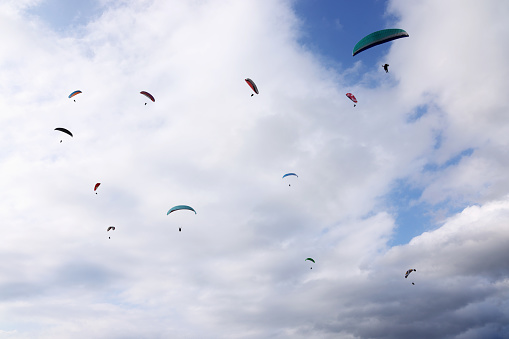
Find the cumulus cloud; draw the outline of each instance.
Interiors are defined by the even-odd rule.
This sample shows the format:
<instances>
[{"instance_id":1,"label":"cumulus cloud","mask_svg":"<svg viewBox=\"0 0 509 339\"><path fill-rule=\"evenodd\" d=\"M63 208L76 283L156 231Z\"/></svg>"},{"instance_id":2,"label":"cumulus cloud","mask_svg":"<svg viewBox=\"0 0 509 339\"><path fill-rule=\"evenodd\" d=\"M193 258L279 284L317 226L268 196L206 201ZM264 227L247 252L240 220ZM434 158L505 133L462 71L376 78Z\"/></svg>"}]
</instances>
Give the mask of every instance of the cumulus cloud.
<instances>
[{"instance_id":1,"label":"cumulus cloud","mask_svg":"<svg viewBox=\"0 0 509 339\"><path fill-rule=\"evenodd\" d=\"M502 337L507 329L507 233L504 228L508 217L505 113L508 102L503 92L508 78L504 57L508 48L506 16L509 8L504 1L444 3L432 0L410 5L403 1L390 1L388 11L396 15L411 37L393 44L389 52L390 73L368 72L350 89L361 101L355 109L345 97L344 76L362 71L358 64L343 73L323 67L319 58L298 44L302 24L288 1L214 1L192 2L100 1L101 13L81 28L62 33L37 16L38 1L4 2L0 15L3 48L0 52L0 120L2 124L0 162L1 219L0 338L140 338L268 338L455 338ZM401 179L422 190L421 202L461 210L406 244L390 248L388 243L398 230L386 197ZM180 204L192 205L198 213L165 215L170 207ZM253 97L244 79L251 77L261 92ZM289 186L280 176L295 171L300 177ZM138 93L144 89L156 96L154 104ZM72 130L74 138L53 130L61 126ZM66 97L76 89L84 91L74 101ZM417 267L408 280L403 278L405 270ZM102 183L96 195L92 189L97 181ZM315 265L303 260L313 256Z\"/></svg>"}]
</instances>

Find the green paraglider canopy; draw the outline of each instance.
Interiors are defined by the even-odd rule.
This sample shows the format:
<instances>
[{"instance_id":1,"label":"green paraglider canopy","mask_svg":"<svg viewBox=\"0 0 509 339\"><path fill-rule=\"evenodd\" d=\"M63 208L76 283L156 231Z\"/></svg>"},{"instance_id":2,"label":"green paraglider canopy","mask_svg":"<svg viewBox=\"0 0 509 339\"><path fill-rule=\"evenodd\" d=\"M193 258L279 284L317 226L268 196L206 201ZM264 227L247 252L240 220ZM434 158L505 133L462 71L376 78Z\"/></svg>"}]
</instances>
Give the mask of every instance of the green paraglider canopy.
<instances>
[{"instance_id":1,"label":"green paraglider canopy","mask_svg":"<svg viewBox=\"0 0 509 339\"><path fill-rule=\"evenodd\" d=\"M190 210L194 212L196 215L196 211L191 207L186 205L179 205L172 207L167 213L167 215L178 210Z\"/></svg>"},{"instance_id":2,"label":"green paraglider canopy","mask_svg":"<svg viewBox=\"0 0 509 339\"><path fill-rule=\"evenodd\" d=\"M402 29L383 29L385 30L380 30L372 33L366 36L357 43L354 47L353 52L353 56L363 51L375 46L400 38L409 37L408 33Z\"/></svg>"},{"instance_id":3,"label":"green paraglider canopy","mask_svg":"<svg viewBox=\"0 0 509 339\"><path fill-rule=\"evenodd\" d=\"M313 262L314 264L315 262L315 260L311 258L306 258L305 261L307 261L308 260Z\"/></svg>"}]
</instances>

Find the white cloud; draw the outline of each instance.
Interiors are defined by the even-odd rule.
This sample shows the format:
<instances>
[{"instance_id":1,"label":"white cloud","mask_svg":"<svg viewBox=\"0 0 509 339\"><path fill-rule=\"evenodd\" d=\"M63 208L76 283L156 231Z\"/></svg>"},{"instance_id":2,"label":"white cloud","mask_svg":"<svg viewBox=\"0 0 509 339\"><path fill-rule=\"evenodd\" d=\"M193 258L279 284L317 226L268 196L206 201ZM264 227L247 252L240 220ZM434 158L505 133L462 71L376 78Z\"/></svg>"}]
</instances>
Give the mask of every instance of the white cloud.
<instances>
[{"instance_id":1,"label":"white cloud","mask_svg":"<svg viewBox=\"0 0 509 339\"><path fill-rule=\"evenodd\" d=\"M0 118L2 125L0 159L1 224L0 337L13 338L127 338L131 337L314 338L423 337L465 338L501 334L507 321L507 268L504 263L508 235L503 226L507 222L505 124L507 67L503 58L508 40L494 37L508 35L504 2L468 3L444 9L441 2L428 1L410 6L405 2L391 1L390 10L398 12L411 37L393 44L388 57L392 72L368 74L352 90L360 101L355 109L344 95L342 75L322 67L316 57L298 45L299 22L287 1L103 2L104 14L74 34L58 35L40 21L24 16L23 11L34 3L4 5L0 20L3 45L0 54ZM481 203L449 218L441 227L413 239L408 245L389 248L387 242L395 232L394 217L387 212L384 197L401 177L424 189L422 200L434 203L450 199L460 206L466 201ZM193 205L198 214L165 215L169 207L180 204ZM439 167L468 147L474 151L453 166ZM300 176L289 188L280 176L291 170ZM251 98L246 76L256 81L261 93ZM429 112L411 123L411 114L425 104ZM414 265L415 287L401 276ZM74 133L73 139L54 130L64 126ZM439 171L422 173L426 164L438 164ZM73 101L65 96L78 88L84 92ZM152 92L157 102L148 102L140 90ZM472 21L485 28L484 33L463 23ZM440 148L435 148L437 131L443 134ZM317 259L312 271L306 257ZM478 36L474 45L463 36ZM96 196L93 191L95 182L102 182ZM490 50L489 62L478 67ZM114 232L105 233L109 225L118 227Z\"/></svg>"},{"instance_id":2,"label":"white cloud","mask_svg":"<svg viewBox=\"0 0 509 339\"><path fill-rule=\"evenodd\" d=\"M442 132L443 139L439 148L428 153L430 163L442 164L465 149L474 148L474 159L462 161L459 165L446 170L448 176L431 177L436 182L424 195L425 200L434 203L447 198L463 201L486 201L485 197L496 198L507 192L504 158L500 153L507 145L507 118L505 113L509 108L502 89L507 88L509 80L505 57L509 50L509 27L504 21L509 9L504 1L492 1L480 3L474 1L452 2L429 1L413 4L402 1L392 1L390 7L401 15L400 25L409 32L410 37L400 44L395 44L388 58L400 68L392 67L400 81L398 88L402 96L410 103L416 100L430 100L439 108L432 110L441 117L435 128ZM419 180L418 176L411 179Z\"/></svg>"}]
</instances>

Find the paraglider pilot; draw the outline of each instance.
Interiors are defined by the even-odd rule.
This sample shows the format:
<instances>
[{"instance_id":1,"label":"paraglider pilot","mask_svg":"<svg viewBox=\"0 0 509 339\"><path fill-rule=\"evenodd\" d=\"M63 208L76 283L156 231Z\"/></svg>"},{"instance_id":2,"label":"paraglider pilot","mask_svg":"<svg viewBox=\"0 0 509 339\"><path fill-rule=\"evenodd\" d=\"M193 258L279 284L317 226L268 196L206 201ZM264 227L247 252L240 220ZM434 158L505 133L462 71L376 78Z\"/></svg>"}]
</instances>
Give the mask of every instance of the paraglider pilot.
<instances>
[{"instance_id":1,"label":"paraglider pilot","mask_svg":"<svg viewBox=\"0 0 509 339\"><path fill-rule=\"evenodd\" d=\"M387 74L388 72L389 63L388 65L387 63L383 65L382 66Z\"/></svg>"}]
</instances>

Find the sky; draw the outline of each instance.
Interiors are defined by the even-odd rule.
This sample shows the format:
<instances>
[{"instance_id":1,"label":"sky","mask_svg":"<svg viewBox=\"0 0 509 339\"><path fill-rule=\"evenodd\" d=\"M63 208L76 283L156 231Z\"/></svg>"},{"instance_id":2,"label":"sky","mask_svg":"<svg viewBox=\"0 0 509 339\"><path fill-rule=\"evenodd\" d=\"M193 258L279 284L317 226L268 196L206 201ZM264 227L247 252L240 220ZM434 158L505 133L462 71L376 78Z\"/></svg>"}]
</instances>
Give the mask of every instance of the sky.
<instances>
[{"instance_id":1,"label":"sky","mask_svg":"<svg viewBox=\"0 0 509 339\"><path fill-rule=\"evenodd\" d=\"M82 1L76 5L64 0L5 0L0 3L0 125L0 338L341 338L350 339L385 338L508 338L509 328L509 153L509 85L509 3L504 0L341 1L297 0L202 0L198 1L112 0ZM404 28L410 36L352 55L353 46L365 35L384 28ZM197 212L183 211L166 214L175 205L191 205ZM254 95L245 78L254 80L260 92ZM359 99L356 107L344 94L352 93ZM74 137L54 130L58 127L68 128ZM156 102L149 101L140 91L152 93ZM71 99L67 96L76 89L83 92ZM290 171L299 175L281 178ZM406 270L417 269L404 279ZM389 74L381 68L388 62Z\"/></svg>"}]
</instances>

